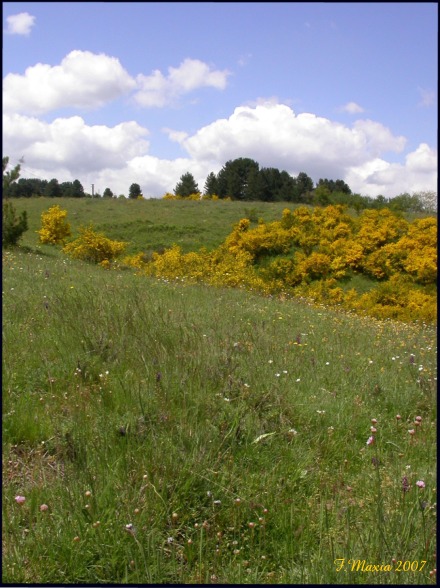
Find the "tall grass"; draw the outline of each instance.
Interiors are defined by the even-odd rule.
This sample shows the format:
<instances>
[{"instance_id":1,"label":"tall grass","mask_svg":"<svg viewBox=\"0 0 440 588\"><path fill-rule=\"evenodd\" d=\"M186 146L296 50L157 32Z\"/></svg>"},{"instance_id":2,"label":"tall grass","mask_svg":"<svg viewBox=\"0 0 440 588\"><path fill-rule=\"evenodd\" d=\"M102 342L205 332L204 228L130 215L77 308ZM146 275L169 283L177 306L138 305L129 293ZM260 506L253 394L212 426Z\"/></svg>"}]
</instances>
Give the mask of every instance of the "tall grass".
<instances>
[{"instance_id":1,"label":"tall grass","mask_svg":"<svg viewBox=\"0 0 440 588\"><path fill-rule=\"evenodd\" d=\"M161 282L134 275L129 271L108 271L52 254L41 246L39 252L16 249L3 253L3 583L234 583L427 584L435 582L436 438L436 343L434 327L362 318L299 302L267 298L239 291ZM417 561L417 571L365 571L366 565L388 565L394 569ZM25 496L23 505L15 497Z\"/></svg>"}]
</instances>

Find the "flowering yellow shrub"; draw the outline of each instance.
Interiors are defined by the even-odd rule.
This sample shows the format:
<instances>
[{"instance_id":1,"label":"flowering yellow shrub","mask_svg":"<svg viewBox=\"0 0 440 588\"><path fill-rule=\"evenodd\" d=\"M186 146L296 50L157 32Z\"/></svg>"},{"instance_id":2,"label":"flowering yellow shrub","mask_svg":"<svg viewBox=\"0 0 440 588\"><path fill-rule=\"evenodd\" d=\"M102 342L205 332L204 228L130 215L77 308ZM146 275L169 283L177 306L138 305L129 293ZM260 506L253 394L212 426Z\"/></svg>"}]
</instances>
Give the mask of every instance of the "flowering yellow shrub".
<instances>
[{"instance_id":1,"label":"flowering yellow shrub","mask_svg":"<svg viewBox=\"0 0 440 588\"><path fill-rule=\"evenodd\" d=\"M409 223L388 210L367 210L356 219L349 218L343 205L313 209L303 206L292 211L285 209L280 220L268 223L261 221L253 228L248 218L241 219L219 247L213 251L202 250L184 254L178 246L173 246L162 254L154 253L151 259L139 254L124 259L123 263L139 269L146 274L172 280L176 279L220 286L240 287L270 294L301 296L322 304L337 305L348 310L367 313L379 318L395 318L401 320L436 320L436 265L437 221L433 217ZM353 288L347 291L340 285L357 273L373 278L370 291L359 295ZM381 280L375 287L375 280Z\"/></svg>"},{"instance_id":2,"label":"flowering yellow shrub","mask_svg":"<svg viewBox=\"0 0 440 588\"><path fill-rule=\"evenodd\" d=\"M139 253L129 256L124 257L121 261L121 264L130 267L137 269L143 268L148 261L147 255L143 252L139 252Z\"/></svg>"},{"instance_id":3,"label":"flowering yellow shrub","mask_svg":"<svg viewBox=\"0 0 440 588\"><path fill-rule=\"evenodd\" d=\"M408 229L408 222L396 215L388 209L384 208L379 210L366 209L357 220L357 231L355 237L355 241L361 245L366 253L368 253L388 243L397 241Z\"/></svg>"},{"instance_id":4,"label":"flowering yellow shrub","mask_svg":"<svg viewBox=\"0 0 440 588\"><path fill-rule=\"evenodd\" d=\"M39 235L39 242L47 244L64 244L67 238L71 235L70 224L66 221L67 211L61 209L58 205L54 205L46 211L41 214L42 228L37 232Z\"/></svg>"},{"instance_id":5,"label":"flowering yellow shrub","mask_svg":"<svg viewBox=\"0 0 440 588\"><path fill-rule=\"evenodd\" d=\"M92 225L88 227L79 229L80 235L77 239L67 244L63 249L63 251L74 258L101 264L104 260L110 261L118 257L125 249L128 243L109 240L104 234L95 232Z\"/></svg>"}]
</instances>

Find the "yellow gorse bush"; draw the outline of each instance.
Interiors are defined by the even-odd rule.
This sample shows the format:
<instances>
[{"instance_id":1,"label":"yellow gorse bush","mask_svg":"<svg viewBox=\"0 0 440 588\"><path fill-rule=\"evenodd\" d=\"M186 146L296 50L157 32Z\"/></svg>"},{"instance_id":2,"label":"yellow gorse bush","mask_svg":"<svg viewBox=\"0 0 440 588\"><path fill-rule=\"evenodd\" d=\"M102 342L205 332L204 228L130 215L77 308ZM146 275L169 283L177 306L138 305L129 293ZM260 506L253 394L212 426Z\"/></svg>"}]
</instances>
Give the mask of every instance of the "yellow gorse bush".
<instances>
[{"instance_id":1,"label":"yellow gorse bush","mask_svg":"<svg viewBox=\"0 0 440 588\"><path fill-rule=\"evenodd\" d=\"M284 209L281 220L268 223L261 221L255 226L246 218L240 220L218 248L210 252L205 249L196 252L184 253L176 244L162 254L154 253L150 259L141 253L124 259L122 263L138 269L140 273L165 279L204 283L217 286L240 287L268 294L288 295L307 298L319 304L334 305L381 318L430 321L436 320L437 241L437 222L434 217L408 222L388 210L368 210L354 220L347 214L344 206L333 206L313 209L302 206L293 211ZM364 275L373 280L369 291L361 294L344 286L344 281L356 275Z\"/></svg>"},{"instance_id":2,"label":"yellow gorse bush","mask_svg":"<svg viewBox=\"0 0 440 588\"><path fill-rule=\"evenodd\" d=\"M111 240L101 233L95 232L92 225L79 229L80 236L75 240L67 244L63 249L64 252L74 258L95 263L101 263L104 267L108 267L109 263L123 253L128 243Z\"/></svg>"},{"instance_id":3,"label":"yellow gorse bush","mask_svg":"<svg viewBox=\"0 0 440 588\"><path fill-rule=\"evenodd\" d=\"M66 221L67 211L61 209L58 205L54 205L46 211L41 214L42 228L37 232L39 235L39 242L46 244L51 244L55 245L60 244L64 244L67 238L71 236L70 224Z\"/></svg>"}]
</instances>

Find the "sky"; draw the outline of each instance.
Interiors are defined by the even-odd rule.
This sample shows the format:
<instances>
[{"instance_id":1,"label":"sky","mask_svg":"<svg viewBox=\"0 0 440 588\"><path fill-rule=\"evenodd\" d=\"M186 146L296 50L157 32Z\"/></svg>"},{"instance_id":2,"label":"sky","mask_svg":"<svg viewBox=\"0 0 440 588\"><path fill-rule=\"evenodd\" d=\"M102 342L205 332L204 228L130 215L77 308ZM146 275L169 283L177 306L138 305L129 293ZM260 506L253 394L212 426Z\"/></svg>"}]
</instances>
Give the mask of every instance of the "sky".
<instances>
[{"instance_id":1,"label":"sky","mask_svg":"<svg viewBox=\"0 0 440 588\"><path fill-rule=\"evenodd\" d=\"M275 167L295 177L303 171L317 183L320 178L344 180L354 193L391 198L403 193L437 190L438 82L438 3L351 3L89 2L3 2L3 156L9 156L11 167L22 160L21 177L63 181L79 180L87 193L103 193L106 187L127 197L131 183L138 183L145 198L159 198L173 190L183 173L192 173L202 193L209 172L218 173L226 162L240 157L251 157L262 167Z\"/></svg>"}]
</instances>

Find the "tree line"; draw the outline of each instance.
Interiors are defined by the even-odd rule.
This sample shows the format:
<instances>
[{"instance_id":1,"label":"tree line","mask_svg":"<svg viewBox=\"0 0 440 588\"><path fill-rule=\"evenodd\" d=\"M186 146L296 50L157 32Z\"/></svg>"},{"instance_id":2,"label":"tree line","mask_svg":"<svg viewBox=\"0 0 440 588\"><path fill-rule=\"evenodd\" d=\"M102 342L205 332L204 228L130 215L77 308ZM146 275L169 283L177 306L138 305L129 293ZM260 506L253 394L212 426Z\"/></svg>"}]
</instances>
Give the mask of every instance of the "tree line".
<instances>
[{"instance_id":1,"label":"tree line","mask_svg":"<svg viewBox=\"0 0 440 588\"><path fill-rule=\"evenodd\" d=\"M257 162L249 158L239 158L226 162L217 175L213 171L207 176L203 192L204 197L245 201L288 202L317 206L326 206L340 203L356 210L388 208L392 210L404 212L431 212L437 210L437 192L421 192L412 195L404 193L388 199L381 194L375 198L354 193L348 185L341 179L320 178L316 184L305 172L300 172L295 178L286 171L271 167L260 167ZM174 190L175 198L189 198L200 193L199 188L192 174L188 172L182 175Z\"/></svg>"},{"instance_id":2,"label":"tree line","mask_svg":"<svg viewBox=\"0 0 440 588\"><path fill-rule=\"evenodd\" d=\"M252 158L237 158L226 162L218 173L209 172L204 185L203 197L246 201L287 202L317 206L326 206L332 204L343 204L358 211L370 208L380 209L385 207L401 212L429 212L437 210L437 194L433 192L422 192L415 194L404 193L389 199L381 195L375 198L354 193L343 180L320 178L316 184L305 172L300 172L295 178L286 171L273 167L262 167ZM3 198L20 198L39 197L58 198L62 197L71 198L93 197L98 198L125 198L124 194L116 196L108 186L103 193L90 194L85 192L81 183L77 178L72 182L59 182L55 178L48 181L35 178L20 178L20 163L8 172L9 158L3 157ZM202 197L202 194L192 174L188 172L182 175L174 190L175 198ZM132 183L129 188L128 198L132 199L143 198L139 183Z\"/></svg>"}]
</instances>

